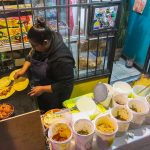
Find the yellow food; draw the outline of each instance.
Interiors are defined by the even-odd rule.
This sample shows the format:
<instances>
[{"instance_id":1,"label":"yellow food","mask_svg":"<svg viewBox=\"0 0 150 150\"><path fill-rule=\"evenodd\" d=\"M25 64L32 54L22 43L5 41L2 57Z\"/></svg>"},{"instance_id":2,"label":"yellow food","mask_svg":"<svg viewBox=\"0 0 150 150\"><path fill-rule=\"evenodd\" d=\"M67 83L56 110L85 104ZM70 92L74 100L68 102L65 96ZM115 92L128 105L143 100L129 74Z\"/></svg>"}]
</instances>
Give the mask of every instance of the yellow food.
<instances>
[{"instance_id":1,"label":"yellow food","mask_svg":"<svg viewBox=\"0 0 150 150\"><path fill-rule=\"evenodd\" d=\"M60 114L56 114L54 113L60 111L59 109L54 109L57 111L53 112L54 111L50 111L46 112L42 118L42 121L45 127L49 128L51 124L52 125L54 123L60 122L62 120L63 121L64 120L64 116Z\"/></svg>"},{"instance_id":2,"label":"yellow food","mask_svg":"<svg viewBox=\"0 0 150 150\"><path fill-rule=\"evenodd\" d=\"M5 99L11 96L15 91L12 87L13 86L9 86L7 87L6 87L0 90L0 99Z\"/></svg>"},{"instance_id":3,"label":"yellow food","mask_svg":"<svg viewBox=\"0 0 150 150\"><path fill-rule=\"evenodd\" d=\"M114 97L114 101L118 104L121 105L125 105L127 101L127 100L126 96L122 95L117 95Z\"/></svg>"},{"instance_id":4,"label":"yellow food","mask_svg":"<svg viewBox=\"0 0 150 150\"><path fill-rule=\"evenodd\" d=\"M148 103L150 103L150 94L147 98Z\"/></svg>"},{"instance_id":5,"label":"yellow food","mask_svg":"<svg viewBox=\"0 0 150 150\"><path fill-rule=\"evenodd\" d=\"M138 113L142 112L142 111L137 105L133 105L133 103L130 107L130 109Z\"/></svg>"},{"instance_id":6,"label":"yellow food","mask_svg":"<svg viewBox=\"0 0 150 150\"><path fill-rule=\"evenodd\" d=\"M105 116L107 117L101 119L97 124L96 126L98 130L102 131L100 132L109 133L113 133L115 130L115 128L112 122L109 117Z\"/></svg>"},{"instance_id":7,"label":"yellow food","mask_svg":"<svg viewBox=\"0 0 150 150\"><path fill-rule=\"evenodd\" d=\"M56 141L60 141L59 142L67 140L71 135L71 131L67 125L60 123L59 123L54 127L55 129L55 133L57 133L53 135L52 139Z\"/></svg>"},{"instance_id":8,"label":"yellow food","mask_svg":"<svg viewBox=\"0 0 150 150\"><path fill-rule=\"evenodd\" d=\"M0 79L0 89L4 89L3 88L8 86L11 82L11 79L10 81L9 76L7 76Z\"/></svg>"},{"instance_id":9,"label":"yellow food","mask_svg":"<svg viewBox=\"0 0 150 150\"><path fill-rule=\"evenodd\" d=\"M45 124L49 126L50 125L53 123L59 122L60 120L61 118L62 120L62 115L58 114L48 114L44 116L43 120Z\"/></svg>"},{"instance_id":10,"label":"yellow food","mask_svg":"<svg viewBox=\"0 0 150 150\"><path fill-rule=\"evenodd\" d=\"M10 80L14 80L14 77L15 73L19 71L21 69L16 69L18 70L13 70L15 71L11 72L10 77L9 75Z\"/></svg>"},{"instance_id":11,"label":"yellow food","mask_svg":"<svg viewBox=\"0 0 150 150\"><path fill-rule=\"evenodd\" d=\"M17 91L21 91L27 88L27 87L29 83L29 79L24 77L19 77L19 78L14 80L13 88Z\"/></svg>"},{"instance_id":12,"label":"yellow food","mask_svg":"<svg viewBox=\"0 0 150 150\"><path fill-rule=\"evenodd\" d=\"M117 115L114 117L117 118L118 120L127 121L129 119L129 115L128 111L124 108L121 108L117 110Z\"/></svg>"}]
</instances>

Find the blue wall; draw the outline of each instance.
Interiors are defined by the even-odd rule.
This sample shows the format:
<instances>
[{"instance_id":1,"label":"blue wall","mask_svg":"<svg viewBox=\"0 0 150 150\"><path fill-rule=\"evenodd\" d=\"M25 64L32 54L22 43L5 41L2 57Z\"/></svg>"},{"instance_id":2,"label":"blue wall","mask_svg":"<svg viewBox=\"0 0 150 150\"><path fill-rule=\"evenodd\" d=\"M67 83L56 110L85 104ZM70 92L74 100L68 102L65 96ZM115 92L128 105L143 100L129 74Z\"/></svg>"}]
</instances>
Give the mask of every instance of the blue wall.
<instances>
[{"instance_id":1,"label":"blue wall","mask_svg":"<svg viewBox=\"0 0 150 150\"><path fill-rule=\"evenodd\" d=\"M130 13L129 17L128 26L127 32L126 39L123 52L127 57L132 58L133 58L135 54L136 57L135 60L138 65L143 66L150 43L150 0L147 0L147 3L145 8L142 14L139 14L133 11L132 10L134 2L134 0L130 0Z\"/></svg>"}]
</instances>

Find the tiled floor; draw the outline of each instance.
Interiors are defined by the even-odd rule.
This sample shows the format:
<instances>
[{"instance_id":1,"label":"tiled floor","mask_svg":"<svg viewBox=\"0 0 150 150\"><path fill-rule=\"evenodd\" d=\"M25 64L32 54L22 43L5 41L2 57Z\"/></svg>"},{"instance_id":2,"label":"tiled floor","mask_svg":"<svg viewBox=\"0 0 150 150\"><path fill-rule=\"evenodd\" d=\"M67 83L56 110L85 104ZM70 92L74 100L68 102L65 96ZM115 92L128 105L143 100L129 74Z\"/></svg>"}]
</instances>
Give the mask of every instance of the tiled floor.
<instances>
[{"instance_id":1,"label":"tiled floor","mask_svg":"<svg viewBox=\"0 0 150 150\"><path fill-rule=\"evenodd\" d=\"M122 81L130 82L137 79L141 73L135 68L134 67L130 68L128 68L125 66L125 62L121 57L120 60L113 63L113 69L111 79L111 83L112 83L119 80Z\"/></svg>"}]
</instances>

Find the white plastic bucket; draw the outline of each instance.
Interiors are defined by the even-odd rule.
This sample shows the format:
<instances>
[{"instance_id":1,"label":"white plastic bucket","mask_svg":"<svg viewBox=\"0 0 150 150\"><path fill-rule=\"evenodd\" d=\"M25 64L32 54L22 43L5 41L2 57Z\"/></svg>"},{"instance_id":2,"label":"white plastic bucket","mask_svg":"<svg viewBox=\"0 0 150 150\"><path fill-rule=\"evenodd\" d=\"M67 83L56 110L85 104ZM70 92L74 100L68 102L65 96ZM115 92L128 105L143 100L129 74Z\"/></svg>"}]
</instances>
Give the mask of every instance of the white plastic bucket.
<instances>
[{"instance_id":1,"label":"white plastic bucket","mask_svg":"<svg viewBox=\"0 0 150 150\"><path fill-rule=\"evenodd\" d=\"M113 99L113 107L118 106L122 105L120 106L124 105L127 105L128 101L128 96L123 94L120 94L113 96L112 101Z\"/></svg>"},{"instance_id":2,"label":"white plastic bucket","mask_svg":"<svg viewBox=\"0 0 150 150\"><path fill-rule=\"evenodd\" d=\"M85 119L80 119L76 121L73 125L73 129L75 142L76 150L87 150L92 149L93 135L94 135L95 127L93 123L89 120ZM81 134L78 132L88 132L88 134L84 135L86 134Z\"/></svg>"},{"instance_id":3,"label":"white plastic bucket","mask_svg":"<svg viewBox=\"0 0 150 150\"><path fill-rule=\"evenodd\" d=\"M56 123L54 124L49 128L48 135L49 138L52 146L52 150L70 150L72 136L72 132L70 126L69 128L68 124L64 123ZM53 139L53 136L61 132L62 130L62 132L64 131L67 130L69 134L68 133L68 138L66 140L62 141L57 141Z\"/></svg>"},{"instance_id":4,"label":"white plastic bucket","mask_svg":"<svg viewBox=\"0 0 150 150\"><path fill-rule=\"evenodd\" d=\"M147 101L146 102L145 98L135 98L137 99L133 99L128 102L128 107L131 111L133 115L133 117L132 122L136 124L140 125L144 122L145 118L149 111L149 105ZM134 111L135 109L139 112Z\"/></svg>"},{"instance_id":5,"label":"white plastic bucket","mask_svg":"<svg viewBox=\"0 0 150 150\"><path fill-rule=\"evenodd\" d=\"M130 85L131 84L125 83L127 82L117 81L119 82L115 82L113 85L114 93L114 95L120 94L124 94L128 96L132 93L132 89Z\"/></svg>"},{"instance_id":6,"label":"white plastic bucket","mask_svg":"<svg viewBox=\"0 0 150 150\"><path fill-rule=\"evenodd\" d=\"M117 106L113 108L112 108L110 112L111 112L112 117L117 121L118 125L118 131L121 132L126 132L128 130L130 123L133 118L132 112L126 107L128 106ZM124 117L128 119L126 120L122 120L118 119L117 115L126 115Z\"/></svg>"},{"instance_id":7,"label":"white plastic bucket","mask_svg":"<svg viewBox=\"0 0 150 150\"><path fill-rule=\"evenodd\" d=\"M118 131L118 126L117 121L108 114L104 114L106 115L99 116L96 118L95 123L95 128L96 138L97 144L101 146L102 145L104 145L105 148L110 147L113 142L114 139L117 131ZM108 123L107 122L114 128L114 131L112 131L109 133L110 132L105 132L101 130L100 131L99 125L104 123Z\"/></svg>"}]
</instances>

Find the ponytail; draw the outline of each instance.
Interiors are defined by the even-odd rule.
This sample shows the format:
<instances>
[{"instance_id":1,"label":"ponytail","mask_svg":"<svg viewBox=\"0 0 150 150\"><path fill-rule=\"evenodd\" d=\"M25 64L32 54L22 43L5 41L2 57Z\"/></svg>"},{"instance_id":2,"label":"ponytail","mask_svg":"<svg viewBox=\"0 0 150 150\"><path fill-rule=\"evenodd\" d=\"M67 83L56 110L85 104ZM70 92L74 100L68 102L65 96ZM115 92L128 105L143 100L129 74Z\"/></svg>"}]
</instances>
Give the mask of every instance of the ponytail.
<instances>
[{"instance_id":1,"label":"ponytail","mask_svg":"<svg viewBox=\"0 0 150 150\"><path fill-rule=\"evenodd\" d=\"M30 29L28 33L28 38L38 43L42 44L44 41L45 40L51 40L52 36L52 32L48 26L46 25L45 20L44 18L40 17L39 18L38 16L37 21Z\"/></svg>"}]
</instances>

